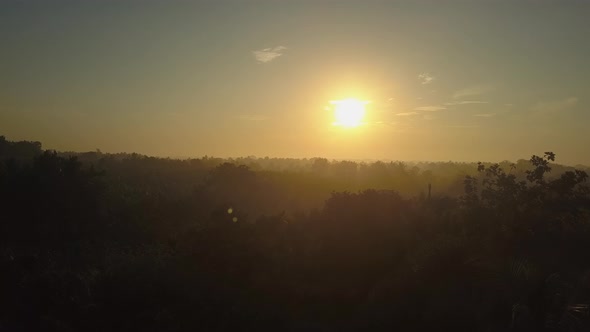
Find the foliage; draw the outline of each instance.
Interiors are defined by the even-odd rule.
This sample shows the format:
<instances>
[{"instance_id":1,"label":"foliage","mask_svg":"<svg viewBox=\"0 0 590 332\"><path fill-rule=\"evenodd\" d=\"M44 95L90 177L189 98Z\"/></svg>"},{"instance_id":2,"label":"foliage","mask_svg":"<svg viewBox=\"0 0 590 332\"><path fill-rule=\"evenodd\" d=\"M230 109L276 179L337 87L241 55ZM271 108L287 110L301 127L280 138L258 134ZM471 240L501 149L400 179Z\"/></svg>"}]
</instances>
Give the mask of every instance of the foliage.
<instances>
[{"instance_id":1,"label":"foliage","mask_svg":"<svg viewBox=\"0 0 590 332\"><path fill-rule=\"evenodd\" d=\"M585 170L557 169L554 153L531 157L529 164L466 164L472 171L456 171L447 194L437 187L441 169L455 167L449 164L436 165L376 162L371 164L317 159L299 162L254 158L230 161L208 157L181 161L133 155L107 155L99 151L75 155L44 151L25 159L5 155L0 166L0 331L141 331L301 330L342 331L371 330L536 331L584 331L589 329L590 277L590 193ZM434 182L433 195L410 195L409 188L424 186ZM465 187L459 197L453 188L461 184Z\"/></svg>"}]
</instances>

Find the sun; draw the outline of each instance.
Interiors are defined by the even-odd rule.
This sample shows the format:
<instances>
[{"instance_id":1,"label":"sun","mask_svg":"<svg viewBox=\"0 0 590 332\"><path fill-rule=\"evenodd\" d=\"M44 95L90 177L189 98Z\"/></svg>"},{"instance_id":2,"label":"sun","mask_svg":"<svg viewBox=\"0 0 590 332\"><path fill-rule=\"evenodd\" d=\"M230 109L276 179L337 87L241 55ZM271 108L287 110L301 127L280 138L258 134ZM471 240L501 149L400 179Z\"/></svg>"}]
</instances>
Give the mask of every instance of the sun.
<instances>
[{"instance_id":1,"label":"sun","mask_svg":"<svg viewBox=\"0 0 590 332\"><path fill-rule=\"evenodd\" d=\"M334 125L348 128L357 127L361 125L365 116L366 111L365 106L369 102L363 101L357 99L349 98L350 99L336 100L330 102L333 106L335 120Z\"/></svg>"}]
</instances>

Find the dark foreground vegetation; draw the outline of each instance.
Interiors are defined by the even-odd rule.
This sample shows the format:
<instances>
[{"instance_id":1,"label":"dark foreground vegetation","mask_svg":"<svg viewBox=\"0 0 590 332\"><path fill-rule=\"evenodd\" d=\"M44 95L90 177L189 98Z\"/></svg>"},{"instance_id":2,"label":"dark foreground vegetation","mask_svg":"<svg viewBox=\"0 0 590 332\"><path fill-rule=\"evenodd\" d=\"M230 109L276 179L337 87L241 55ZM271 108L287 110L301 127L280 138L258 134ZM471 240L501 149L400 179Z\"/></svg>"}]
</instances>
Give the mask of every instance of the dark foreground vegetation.
<instances>
[{"instance_id":1,"label":"dark foreground vegetation","mask_svg":"<svg viewBox=\"0 0 590 332\"><path fill-rule=\"evenodd\" d=\"M330 162L324 159L298 160L260 158L169 160L130 154L111 155L97 152L77 154L43 151L37 142L10 142L0 136L0 331L384 331L590 331L590 190L587 172L554 164L555 155L549 152L515 164L399 163Z\"/></svg>"}]
</instances>

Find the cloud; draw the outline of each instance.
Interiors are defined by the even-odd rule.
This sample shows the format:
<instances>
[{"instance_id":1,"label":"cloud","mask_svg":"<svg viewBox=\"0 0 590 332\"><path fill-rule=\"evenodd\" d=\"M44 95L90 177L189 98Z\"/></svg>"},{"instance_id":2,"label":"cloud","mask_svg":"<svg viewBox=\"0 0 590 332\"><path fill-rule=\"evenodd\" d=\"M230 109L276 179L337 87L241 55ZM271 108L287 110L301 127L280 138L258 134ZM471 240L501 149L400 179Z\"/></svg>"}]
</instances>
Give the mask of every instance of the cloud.
<instances>
[{"instance_id":1,"label":"cloud","mask_svg":"<svg viewBox=\"0 0 590 332\"><path fill-rule=\"evenodd\" d=\"M460 124L458 125L450 125L446 127L451 128L459 128L463 129L472 128L478 128L481 126L477 125L464 124Z\"/></svg>"},{"instance_id":2,"label":"cloud","mask_svg":"<svg viewBox=\"0 0 590 332\"><path fill-rule=\"evenodd\" d=\"M443 105L453 106L451 105L458 105L477 104L486 104L490 103L486 101L470 100L463 100L465 101L462 101L448 102Z\"/></svg>"},{"instance_id":3,"label":"cloud","mask_svg":"<svg viewBox=\"0 0 590 332\"><path fill-rule=\"evenodd\" d=\"M402 113L397 113L394 115L401 116L408 116L420 114L417 112L404 112Z\"/></svg>"},{"instance_id":4,"label":"cloud","mask_svg":"<svg viewBox=\"0 0 590 332\"><path fill-rule=\"evenodd\" d=\"M259 50L254 51L252 52L254 56L259 63L267 63L283 55L284 52L287 48L284 46L278 46L276 47L270 48L266 48Z\"/></svg>"},{"instance_id":5,"label":"cloud","mask_svg":"<svg viewBox=\"0 0 590 332\"><path fill-rule=\"evenodd\" d=\"M550 113L564 111L573 107L577 105L579 100L577 97L570 97L562 100L548 101L539 102L532 107L533 111L541 113Z\"/></svg>"},{"instance_id":6,"label":"cloud","mask_svg":"<svg viewBox=\"0 0 590 332\"><path fill-rule=\"evenodd\" d=\"M418 75L418 79L421 81L421 84L429 84L436 79L428 73L422 73Z\"/></svg>"},{"instance_id":7,"label":"cloud","mask_svg":"<svg viewBox=\"0 0 590 332\"><path fill-rule=\"evenodd\" d=\"M471 87L465 88L457 91L452 95L453 99L459 99L464 97L475 96L483 94L488 92L492 90L492 87L488 85L477 85Z\"/></svg>"},{"instance_id":8,"label":"cloud","mask_svg":"<svg viewBox=\"0 0 590 332\"><path fill-rule=\"evenodd\" d=\"M496 115L495 113L484 113L482 114L476 114L473 116L480 117L492 117Z\"/></svg>"},{"instance_id":9,"label":"cloud","mask_svg":"<svg viewBox=\"0 0 590 332\"><path fill-rule=\"evenodd\" d=\"M267 119L267 117L262 115L250 114L246 114L238 116L239 119L250 121L263 121Z\"/></svg>"},{"instance_id":10,"label":"cloud","mask_svg":"<svg viewBox=\"0 0 590 332\"><path fill-rule=\"evenodd\" d=\"M415 111L426 111L431 112L443 110L447 109L446 107L442 106L422 106L414 108Z\"/></svg>"}]
</instances>

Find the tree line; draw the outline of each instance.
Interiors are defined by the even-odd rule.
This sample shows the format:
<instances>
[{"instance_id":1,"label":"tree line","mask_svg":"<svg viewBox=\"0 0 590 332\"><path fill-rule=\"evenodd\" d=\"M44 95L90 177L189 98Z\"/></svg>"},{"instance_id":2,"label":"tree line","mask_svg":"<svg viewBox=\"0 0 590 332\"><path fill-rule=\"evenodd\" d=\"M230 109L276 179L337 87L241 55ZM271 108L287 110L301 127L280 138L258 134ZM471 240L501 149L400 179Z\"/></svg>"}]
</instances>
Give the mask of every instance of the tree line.
<instances>
[{"instance_id":1,"label":"tree line","mask_svg":"<svg viewBox=\"0 0 590 332\"><path fill-rule=\"evenodd\" d=\"M232 159L205 158L181 160L148 157L135 154L74 153L43 151L39 142L12 142L0 138L0 272L0 331L129 331L220 331L240 329L267 329L293 331L424 330L475 331L586 331L590 326L590 189L586 170L556 165L554 152L531 156L527 163L443 163L359 162L254 158Z\"/></svg>"}]
</instances>

